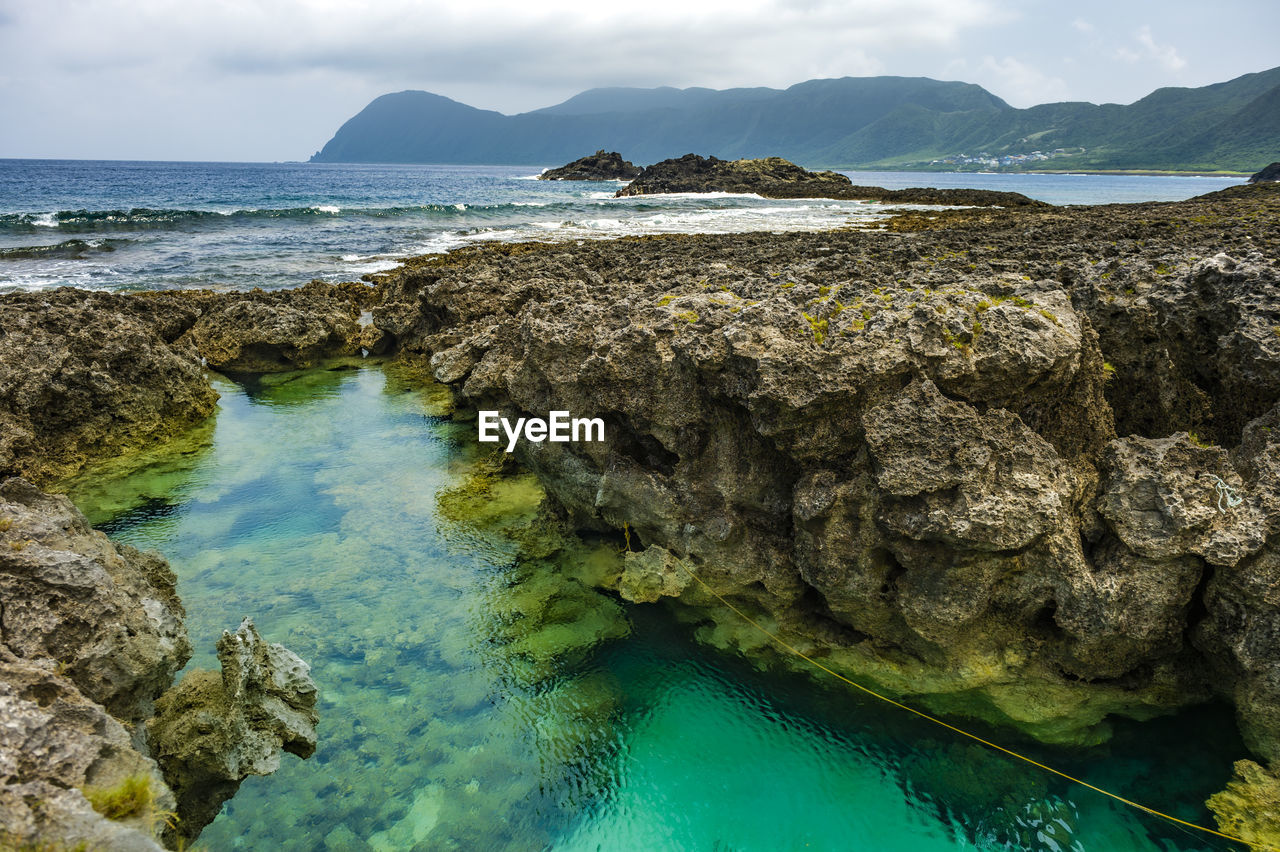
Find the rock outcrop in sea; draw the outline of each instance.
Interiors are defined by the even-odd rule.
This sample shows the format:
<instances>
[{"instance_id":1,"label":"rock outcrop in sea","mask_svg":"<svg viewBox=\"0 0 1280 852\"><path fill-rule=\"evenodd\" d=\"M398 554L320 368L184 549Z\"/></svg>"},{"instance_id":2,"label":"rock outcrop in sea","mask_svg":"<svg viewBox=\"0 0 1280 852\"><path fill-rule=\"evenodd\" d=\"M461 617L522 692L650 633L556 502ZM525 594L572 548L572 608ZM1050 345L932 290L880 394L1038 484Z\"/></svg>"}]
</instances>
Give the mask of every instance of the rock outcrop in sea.
<instances>
[{"instance_id":1,"label":"rock outcrop in sea","mask_svg":"<svg viewBox=\"0 0 1280 852\"><path fill-rule=\"evenodd\" d=\"M1265 182L1269 182L1280 181L1280 162L1274 162L1258 171L1249 178L1248 183L1253 184Z\"/></svg>"},{"instance_id":2,"label":"rock outcrop in sea","mask_svg":"<svg viewBox=\"0 0 1280 852\"><path fill-rule=\"evenodd\" d=\"M176 791L177 834L190 841L216 816L224 801L233 796L247 775L269 775L279 768L282 750L306 759L316 749L316 686L310 677L308 665L285 647L263 641L251 620L246 618L234 634L226 631L216 645L222 672L195 670L157 700L157 714L146 723L150 748L171 787Z\"/></svg>"},{"instance_id":3,"label":"rock outcrop in sea","mask_svg":"<svg viewBox=\"0 0 1280 852\"><path fill-rule=\"evenodd\" d=\"M669 193L723 192L756 194L768 198L824 198L879 201L896 203L1020 207L1041 207L1048 206L1018 193L987 190L915 188L892 190L871 186L855 186L847 176L831 171L811 172L780 157L729 161L689 153L682 157L665 160L647 167L628 185L615 193L616 197Z\"/></svg>"},{"instance_id":4,"label":"rock outcrop in sea","mask_svg":"<svg viewBox=\"0 0 1280 852\"><path fill-rule=\"evenodd\" d=\"M641 169L623 158L618 152L606 152L602 149L592 154L574 161L564 166L547 170L538 176L538 180L604 181L625 180L629 181L641 173Z\"/></svg>"}]
</instances>

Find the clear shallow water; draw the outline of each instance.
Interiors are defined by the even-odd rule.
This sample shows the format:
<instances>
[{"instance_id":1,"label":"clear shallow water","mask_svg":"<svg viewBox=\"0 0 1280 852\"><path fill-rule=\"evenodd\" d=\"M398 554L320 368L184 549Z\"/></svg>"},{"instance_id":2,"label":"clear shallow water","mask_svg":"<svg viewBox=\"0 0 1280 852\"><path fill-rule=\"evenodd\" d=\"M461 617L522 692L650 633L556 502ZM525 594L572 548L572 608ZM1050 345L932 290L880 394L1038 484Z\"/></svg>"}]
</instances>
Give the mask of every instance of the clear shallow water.
<instances>
[{"instance_id":1,"label":"clear shallow water","mask_svg":"<svg viewBox=\"0 0 1280 852\"><path fill-rule=\"evenodd\" d=\"M553 541L533 521L541 490L528 475L492 476L466 430L441 418L443 394L391 368L350 366L235 383L218 379L219 414L180 443L102 468L65 485L79 506L115 539L162 551L176 570L198 666L214 666L213 642L249 614L267 639L284 643L310 661L320 689L320 747L309 762L288 757L275 777L249 780L200 841L205 848L262 850L552 849L557 850L1104 850L1108 852L1224 849L1030 769L911 717L802 675L756 671L746 661L701 647L663 607L626 605L590 587L617 566L615 543ZM1228 712L1212 708L1144 724L1120 724L1112 744L1080 753L1036 748L1000 731L995 737L1093 782L1191 820L1208 821L1201 801L1226 782L1232 759L1243 754Z\"/></svg>"},{"instance_id":2,"label":"clear shallow water","mask_svg":"<svg viewBox=\"0 0 1280 852\"><path fill-rule=\"evenodd\" d=\"M64 285L115 290L197 287L245 289L291 287L313 279L342 281L394 266L398 258L492 240L565 240L661 233L811 230L865 224L890 214L893 208L872 203L825 200L768 200L752 196L715 194L613 199L618 183L536 181L531 167L325 164L242 164L0 160L0 290L37 290ZM897 188L912 186L963 186L1018 191L1056 204L1181 199L1240 183L1232 178L849 172L855 182Z\"/></svg>"}]
</instances>

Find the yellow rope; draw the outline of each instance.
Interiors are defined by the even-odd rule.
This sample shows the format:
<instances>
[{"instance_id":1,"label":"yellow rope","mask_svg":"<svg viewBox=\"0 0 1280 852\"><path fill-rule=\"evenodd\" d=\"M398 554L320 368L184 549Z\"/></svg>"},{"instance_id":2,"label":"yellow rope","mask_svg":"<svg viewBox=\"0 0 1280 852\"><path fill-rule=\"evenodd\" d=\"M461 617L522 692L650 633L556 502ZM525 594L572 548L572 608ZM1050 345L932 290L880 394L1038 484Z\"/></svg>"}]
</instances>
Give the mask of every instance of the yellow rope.
<instances>
[{"instance_id":1,"label":"yellow rope","mask_svg":"<svg viewBox=\"0 0 1280 852\"><path fill-rule=\"evenodd\" d=\"M1181 819L1133 801L1099 787L950 724L924 712L892 699L856 682L815 660L764 627L714 590L684 564L684 560L677 560L682 569L706 591L773 642L819 669L870 696L1010 756L1146 813L1188 828L1248 846L1252 849L1280 852L1276 847L1252 841Z\"/></svg>"}]
</instances>

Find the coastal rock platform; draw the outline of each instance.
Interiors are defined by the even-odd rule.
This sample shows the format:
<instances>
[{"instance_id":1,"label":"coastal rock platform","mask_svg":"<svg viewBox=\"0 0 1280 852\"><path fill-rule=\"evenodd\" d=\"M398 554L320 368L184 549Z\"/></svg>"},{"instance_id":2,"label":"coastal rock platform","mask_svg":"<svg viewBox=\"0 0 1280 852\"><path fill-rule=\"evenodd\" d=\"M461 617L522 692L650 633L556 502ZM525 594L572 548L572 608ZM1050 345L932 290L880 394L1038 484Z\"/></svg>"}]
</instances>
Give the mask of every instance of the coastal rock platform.
<instances>
[{"instance_id":1,"label":"coastal rock platform","mask_svg":"<svg viewBox=\"0 0 1280 852\"><path fill-rule=\"evenodd\" d=\"M708 641L768 658L772 648L685 576L679 565L834 669L930 709L1010 725L1045 741L1079 745L1105 741L1112 714L1145 718L1217 696L1232 701L1250 749L1270 762L1280 758L1280 642L1268 590L1276 584L1280 414L1280 191L1259 184L1180 203L1061 209L959 210L901 216L882 231L641 238L572 246L510 246L425 258L376 278L387 294L374 319L404 355L421 357L456 393L459 410L496 409L511 417L559 409L606 418L606 443L522 443L515 452L539 477L571 527L622 532L639 553L618 586L629 600L666 600L693 623L715 622Z\"/></svg>"}]
</instances>

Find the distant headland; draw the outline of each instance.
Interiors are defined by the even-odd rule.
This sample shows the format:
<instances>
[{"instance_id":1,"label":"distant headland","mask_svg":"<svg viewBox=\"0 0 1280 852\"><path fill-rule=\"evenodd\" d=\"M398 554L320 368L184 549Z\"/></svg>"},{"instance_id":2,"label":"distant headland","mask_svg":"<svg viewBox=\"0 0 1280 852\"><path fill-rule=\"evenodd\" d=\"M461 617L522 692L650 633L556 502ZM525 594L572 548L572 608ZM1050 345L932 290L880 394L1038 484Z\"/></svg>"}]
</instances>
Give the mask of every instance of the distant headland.
<instances>
[{"instance_id":1,"label":"distant headland","mask_svg":"<svg viewBox=\"0 0 1280 852\"><path fill-rule=\"evenodd\" d=\"M1260 164L1280 159L1280 67L1200 88L1161 88L1130 105L1066 102L1017 109L976 84L890 76L810 80L784 89L591 88L555 106L515 115L477 109L436 94L416 90L382 95L345 123L311 160L318 162L499 164L542 165L565 162L589 150L624 151L640 166L699 150L727 160L780 156L809 167L954 171L1106 171L1252 174Z\"/></svg>"}]
</instances>

